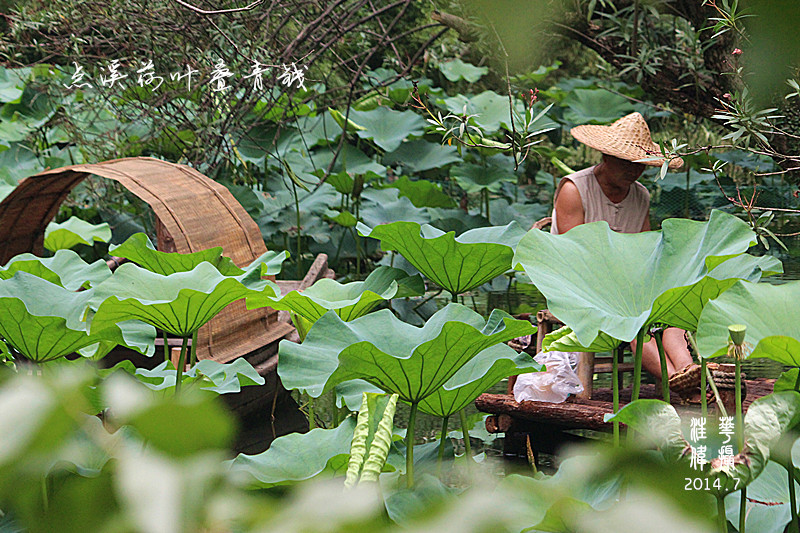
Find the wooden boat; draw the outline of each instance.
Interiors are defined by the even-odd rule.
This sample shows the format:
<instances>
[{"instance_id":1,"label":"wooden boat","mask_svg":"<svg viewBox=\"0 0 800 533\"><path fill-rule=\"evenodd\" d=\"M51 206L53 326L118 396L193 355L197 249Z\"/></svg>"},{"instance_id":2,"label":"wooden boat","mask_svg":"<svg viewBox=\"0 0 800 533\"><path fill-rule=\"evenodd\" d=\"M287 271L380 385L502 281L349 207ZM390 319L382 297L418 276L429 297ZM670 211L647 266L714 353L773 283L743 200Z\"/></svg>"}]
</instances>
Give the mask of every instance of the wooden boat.
<instances>
[{"instance_id":1,"label":"wooden boat","mask_svg":"<svg viewBox=\"0 0 800 533\"><path fill-rule=\"evenodd\" d=\"M0 204L0 264L5 264L11 257L26 252L42 255L45 229L54 217L71 190L90 175L115 180L149 205L156 216L157 246L160 251L189 253L217 246L238 266L246 265L267 251L258 226L227 188L190 167L148 157L135 157L90 164L74 165L45 171L24 179ZM242 429L236 447L237 451L252 453L263 451L276 436L309 428L305 417L280 383L276 371L278 342L295 332L287 316L269 308L248 311L241 300L227 307L198 332L197 354L199 359L211 359L224 363L243 356L266 378L266 385L245 387L241 393L223 396L240 419ZM306 287L321 277L334 277L323 254L316 260L303 280L278 282L284 291ZM159 358L147 358L130 350L119 348L104 358L104 363L113 365L122 358L130 359L139 366L152 368L160 362ZM157 338L157 347L163 346L163 341Z\"/></svg>"}]
</instances>

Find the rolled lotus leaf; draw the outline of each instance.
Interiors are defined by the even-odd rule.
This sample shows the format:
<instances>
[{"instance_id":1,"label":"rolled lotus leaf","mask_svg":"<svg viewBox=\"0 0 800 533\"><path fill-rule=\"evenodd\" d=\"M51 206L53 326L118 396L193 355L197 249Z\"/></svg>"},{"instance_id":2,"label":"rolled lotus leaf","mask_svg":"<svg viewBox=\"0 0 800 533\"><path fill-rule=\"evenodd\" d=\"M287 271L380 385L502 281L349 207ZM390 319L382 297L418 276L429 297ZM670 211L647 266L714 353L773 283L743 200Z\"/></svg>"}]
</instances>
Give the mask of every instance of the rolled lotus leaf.
<instances>
[{"instance_id":1,"label":"rolled lotus leaf","mask_svg":"<svg viewBox=\"0 0 800 533\"><path fill-rule=\"evenodd\" d=\"M389 393L397 393L405 402L416 403L434 393L463 366L485 349L510 339L532 333L535 329L528 321L516 320L505 312L494 310L487 321L478 314L460 304L449 304L431 317L422 328L402 322L390 310L382 310L345 323L334 312L328 312L315 323L302 345L284 341L279 346L280 361L277 370L286 388L303 390L314 398L342 382L354 379L362 379Z\"/></svg>"},{"instance_id":2,"label":"rolled lotus leaf","mask_svg":"<svg viewBox=\"0 0 800 533\"><path fill-rule=\"evenodd\" d=\"M393 423L398 395L364 393L355 428L351 445L350 456L345 482L345 487L351 487L357 482L377 482L380 473L386 461L392 443Z\"/></svg>"},{"instance_id":3,"label":"rolled lotus leaf","mask_svg":"<svg viewBox=\"0 0 800 533\"><path fill-rule=\"evenodd\" d=\"M202 262L189 272L179 272L166 276L158 274L129 263L121 265L111 277L96 288L101 302L92 320L91 329L97 331L121 321L133 319L141 320L173 335L187 337L196 331L229 304L244 297L262 292L277 294L278 290L274 283L261 279L261 268L259 262L254 262L245 273L239 276L224 276L212 263Z\"/></svg>"},{"instance_id":4,"label":"rolled lotus leaf","mask_svg":"<svg viewBox=\"0 0 800 533\"><path fill-rule=\"evenodd\" d=\"M363 224L357 226L358 232L363 236L380 240L384 251L395 250L427 277L452 294L456 295L473 289L511 269L514 250L526 231L517 223L512 222L506 226L479 228L467 231L456 237L454 232L447 233L427 224L423 225L413 222L399 221L370 228Z\"/></svg>"},{"instance_id":5,"label":"rolled lotus leaf","mask_svg":"<svg viewBox=\"0 0 800 533\"><path fill-rule=\"evenodd\" d=\"M346 322L364 315L383 301L398 297L424 294L424 284L420 276L411 276L399 269L383 266L375 270L362 282L351 282L343 285L334 280L325 278L319 280L303 291L292 291L278 299L272 298L262 295L248 297L247 302L248 309L268 306L278 310L290 310L313 323L328 311L333 310Z\"/></svg>"},{"instance_id":6,"label":"rolled lotus leaf","mask_svg":"<svg viewBox=\"0 0 800 533\"><path fill-rule=\"evenodd\" d=\"M800 308L800 281L793 281L780 285L740 282L714 300L710 301L703 311L699 322L697 340L699 355L703 357L714 357L726 355L729 336L728 325L733 324L746 325L747 337L745 344L747 357L752 358L762 357L771 359L785 365L800 367L800 324L797 319Z\"/></svg>"},{"instance_id":7,"label":"rolled lotus leaf","mask_svg":"<svg viewBox=\"0 0 800 533\"><path fill-rule=\"evenodd\" d=\"M688 327L695 323L705 301L736 281L727 281L752 273L760 259L745 259L735 264L741 273L731 276L726 266L720 272L723 282L709 274L755 243L755 234L746 223L731 215L715 210L707 223L678 219L664 220L661 231L627 234L613 232L605 221L583 224L562 235L555 235L535 230L528 232L518 245L513 264L522 268L546 298L552 314L572 328L579 345L588 346L603 332L614 339L632 341L643 326L659 322L680 327Z\"/></svg>"},{"instance_id":8,"label":"rolled lotus leaf","mask_svg":"<svg viewBox=\"0 0 800 533\"><path fill-rule=\"evenodd\" d=\"M12 258L4 267L0 267L0 279L7 279L13 276L17 271L24 271L73 291L94 286L111 276L111 271L102 259L88 265L75 251L63 249L56 251L52 257L42 258L29 253L21 254Z\"/></svg>"}]
</instances>

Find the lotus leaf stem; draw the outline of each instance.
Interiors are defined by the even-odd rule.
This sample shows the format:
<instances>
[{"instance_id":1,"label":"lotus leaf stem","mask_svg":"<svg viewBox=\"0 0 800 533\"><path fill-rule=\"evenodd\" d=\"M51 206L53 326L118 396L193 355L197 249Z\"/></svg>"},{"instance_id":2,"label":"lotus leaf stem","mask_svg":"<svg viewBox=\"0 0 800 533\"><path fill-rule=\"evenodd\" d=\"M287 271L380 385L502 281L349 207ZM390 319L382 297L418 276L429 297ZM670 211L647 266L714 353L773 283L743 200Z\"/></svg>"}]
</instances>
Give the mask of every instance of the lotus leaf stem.
<instances>
[{"instance_id":1,"label":"lotus leaf stem","mask_svg":"<svg viewBox=\"0 0 800 533\"><path fill-rule=\"evenodd\" d=\"M331 403L332 421L333 427L338 427L340 423L340 415L336 400L336 392L331 390Z\"/></svg>"},{"instance_id":2,"label":"lotus leaf stem","mask_svg":"<svg viewBox=\"0 0 800 533\"><path fill-rule=\"evenodd\" d=\"M162 331L162 336L164 345L163 347L164 357L164 361L166 362L170 360L170 352L168 340L168 335L166 331Z\"/></svg>"},{"instance_id":3,"label":"lotus leaf stem","mask_svg":"<svg viewBox=\"0 0 800 533\"><path fill-rule=\"evenodd\" d=\"M735 362L735 379L736 387L735 391L736 411L736 420L735 418L736 429L737 445L740 453L744 450L744 429L742 409L741 378L741 361L737 358Z\"/></svg>"},{"instance_id":4,"label":"lotus leaf stem","mask_svg":"<svg viewBox=\"0 0 800 533\"><path fill-rule=\"evenodd\" d=\"M441 474L442 465L446 443L449 418L449 416L442 417L442 426L441 431L440 442L438 450L437 469L437 475Z\"/></svg>"},{"instance_id":5,"label":"lotus leaf stem","mask_svg":"<svg viewBox=\"0 0 800 533\"><path fill-rule=\"evenodd\" d=\"M798 374L795 383L794 390L799 391L800 393L800 369L798 369Z\"/></svg>"},{"instance_id":6,"label":"lotus leaf stem","mask_svg":"<svg viewBox=\"0 0 800 533\"><path fill-rule=\"evenodd\" d=\"M190 347L190 367L193 367L197 362L197 355L196 351L198 332L196 329L192 334L192 341Z\"/></svg>"},{"instance_id":7,"label":"lotus leaf stem","mask_svg":"<svg viewBox=\"0 0 800 533\"><path fill-rule=\"evenodd\" d=\"M700 392L701 396L700 398L701 402L701 413L703 420L706 420L708 415L708 405L706 392L707 388L707 378L706 374L707 370L707 361L704 357L701 360Z\"/></svg>"},{"instance_id":8,"label":"lotus leaf stem","mask_svg":"<svg viewBox=\"0 0 800 533\"><path fill-rule=\"evenodd\" d=\"M728 527L725 508L724 500L724 496L717 496L717 517L719 529L719 533L728 533Z\"/></svg>"},{"instance_id":9,"label":"lotus leaf stem","mask_svg":"<svg viewBox=\"0 0 800 533\"><path fill-rule=\"evenodd\" d=\"M407 486L409 488L413 488L414 483L413 462L413 454L415 425L418 408L418 402L412 402L408 421L406 439L406 464Z\"/></svg>"},{"instance_id":10,"label":"lotus leaf stem","mask_svg":"<svg viewBox=\"0 0 800 533\"><path fill-rule=\"evenodd\" d=\"M309 396L307 406L308 404L308 412L309 430L317 428L314 407L314 398Z\"/></svg>"},{"instance_id":11,"label":"lotus leaf stem","mask_svg":"<svg viewBox=\"0 0 800 533\"><path fill-rule=\"evenodd\" d=\"M620 389L618 368L619 358L622 354L623 350L622 346L617 347L612 355L612 377L613 399L613 411L615 415L619 410L619 389ZM620 428L618 420L614 420L613 425L613 430L614 446L619 448L620 442Z\"/></svg>"},{"instance_id":12,"label":"lotus leaf stem","mask_svg":"<svg viewBox=\"0 0 800 533\"><path fill-rule=\"evenodd\" d=\"M642 358L642 346L644 341L645 331L642 327L638 333L636 339L636 347L634 355L634 370L631 402L635 401L639 398L641 382Z\"/></svg>"},{"instance_id":13,"label":"lotus leaf stem","mask_svg":"<svg viewBox=\"0 0 800 533\"><path fill-rule=\"evenodd\" d=\"M176 397L180 392L182 381L182 377L185 364L186 360L186 356L187 348L189 337L184 336L182 342L181 350L176 370L176 374L175 393Z\"/></svg>"},{"instance_id":14,"label":"lotus leaf stem","mask_svg":"<svg viewBox=\"0 0 800 533\"><path fill-rule=\"evenodd\" d=\"M670 403L669 377L668 374L666 356L663 345L663 340L662 338L663 330L659 328L654 331L654 337L655 337L658 350L661 367L661 386L663 399L666 403Z\"/></svg>"},{"instance_id":15,"label":"lotus leaf stem","mask_svg":"<svg viewBox=\"0 0 800 533\"><path fill-rule=\"evenodd\" d=\"M746 486L741 489L740 493L741 493L739 513L739 524L738 533L745 533L746 515L746 504L747 500L746 491Z\"/></svg>"},{"instance_id":16,"label":"lotus leaf stem","mask_svg":"<svg viewBox=\"0 0 800 533\"><path fill-rule=\"evenodd\" d=\"M464 409L459 410L459 415L461 426L464 441L465 451L465 456L468 461L472 456L470 439L469 430L467 423L466 415Z\"/></svg>"},{"instance_id":17,"label":"lotus leaf stem","mask_svg":"<svg viewBox=\"0 0 800 533\"><path fill-rule=\"evenodd\" d=\"M791 523L788 531L797 531L800 526L798 522L796 493L795 489L794 468L793 460L790 451L786 466L788 474L789 493L790 499Z\"/></svg>"}]
</instances>

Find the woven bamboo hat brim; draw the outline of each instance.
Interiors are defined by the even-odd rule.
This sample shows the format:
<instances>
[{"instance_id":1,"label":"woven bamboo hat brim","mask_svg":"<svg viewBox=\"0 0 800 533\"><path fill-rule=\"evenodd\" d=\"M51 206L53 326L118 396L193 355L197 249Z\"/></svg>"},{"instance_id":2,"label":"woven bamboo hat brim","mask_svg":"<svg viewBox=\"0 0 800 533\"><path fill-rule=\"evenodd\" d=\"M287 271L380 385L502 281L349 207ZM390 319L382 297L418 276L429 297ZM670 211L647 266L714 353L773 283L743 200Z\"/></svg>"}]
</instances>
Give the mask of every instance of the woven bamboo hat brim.
<instances>
[{"instance_id":1,"label":"woven bamboo hat brim","mask_svg":"<svg viewBox=\"0 0 800 533\"><path fill-rule=\"evenodd\" d=\"M641 160L661 155L661 148L653 142L648 125L640 113L635 112L621 118L608 126L598 125L585 125L574 127L570 131L573 137L582 143L603 153L630 161L638 161L650 166L660 166L665 162L663 158L646 161ZM672 169L680 168L683 164L682 158L671 159L668 166Z\"/></svg>"}]
</instances>

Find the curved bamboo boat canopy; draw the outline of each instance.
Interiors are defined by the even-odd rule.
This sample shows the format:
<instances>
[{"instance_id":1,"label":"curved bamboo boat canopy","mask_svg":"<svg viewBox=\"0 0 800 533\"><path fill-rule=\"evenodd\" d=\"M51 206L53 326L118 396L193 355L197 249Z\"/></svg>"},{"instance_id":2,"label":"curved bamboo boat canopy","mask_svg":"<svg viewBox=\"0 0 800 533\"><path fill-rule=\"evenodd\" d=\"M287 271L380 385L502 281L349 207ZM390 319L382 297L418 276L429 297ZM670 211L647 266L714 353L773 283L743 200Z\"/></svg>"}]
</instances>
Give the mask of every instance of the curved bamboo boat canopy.
<instances>
[{"instance_id":1,"label":"curved bamboo boat canopy","mask_svg":"<svg viewBox=\"0 0 800 533\"><path fill-rule=\"evenodd\" d=\"M233 196L228 189L190 167L148 157L138 157L113 160L95 164L74 165L45 171L24 179L0 204L0 264L4 264L15 255L26 252L42 255L45 229L58 212L60 206L72 189L91 174L116 181L152 207L157 219L157 248L162 251L188 253L220 245L238 267L247 264L267 251L258 226ZM198 332L197 358L226 362L270 344L294 330L289 324L277 321L277 312L271 309L246 310L243 300L231 304Z\"/></svg>"}]
</instances>

